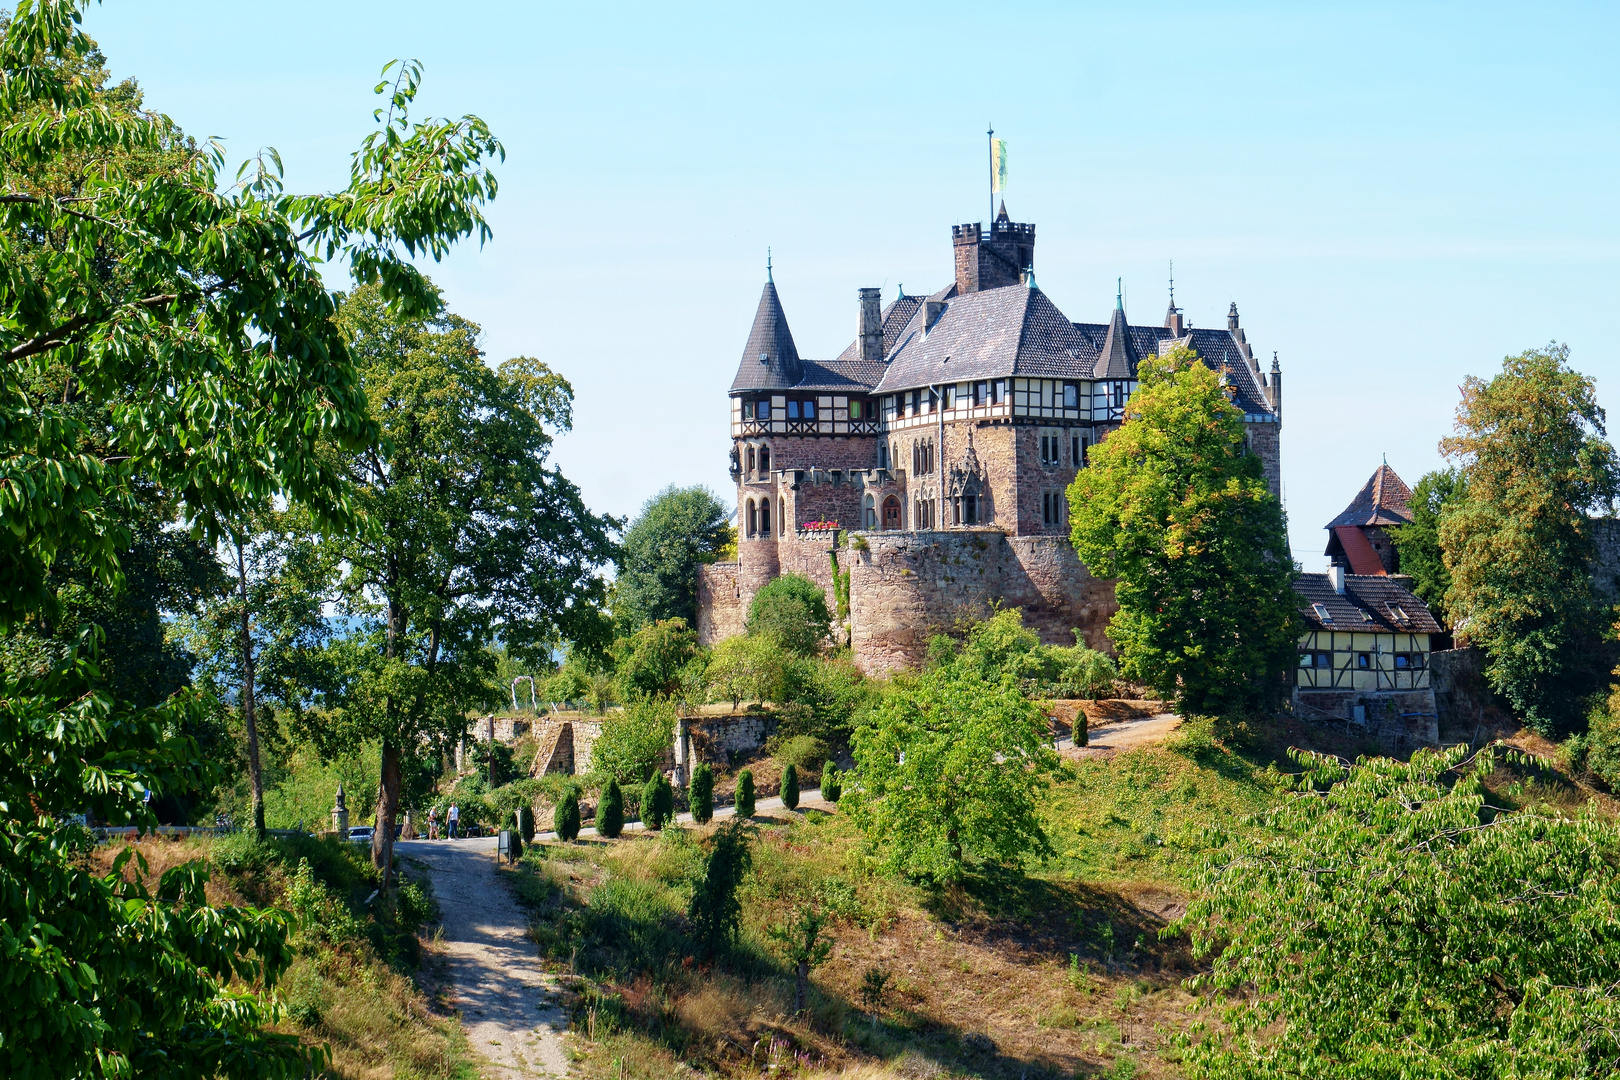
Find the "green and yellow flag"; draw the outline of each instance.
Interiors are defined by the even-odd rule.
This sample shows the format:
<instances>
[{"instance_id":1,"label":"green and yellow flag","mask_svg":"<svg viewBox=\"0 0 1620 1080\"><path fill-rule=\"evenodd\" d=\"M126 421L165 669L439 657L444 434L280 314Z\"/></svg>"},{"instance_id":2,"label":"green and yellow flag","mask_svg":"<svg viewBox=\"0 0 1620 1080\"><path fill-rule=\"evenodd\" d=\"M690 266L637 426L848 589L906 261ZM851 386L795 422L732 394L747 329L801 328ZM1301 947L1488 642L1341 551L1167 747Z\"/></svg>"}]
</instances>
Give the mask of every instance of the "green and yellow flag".
<instances>
[{"instance_id":1,"label":"green and yellow flag","mask_svg":"<svg viewBox=\"0 0 1620 1080\"><path fill-rule=\"evenodd\" d=\"M992 193L1005 191L1007 185L1007 152L1006 141L1001 139L991 139L991 150Z\"/></svg>"}]
</instances>

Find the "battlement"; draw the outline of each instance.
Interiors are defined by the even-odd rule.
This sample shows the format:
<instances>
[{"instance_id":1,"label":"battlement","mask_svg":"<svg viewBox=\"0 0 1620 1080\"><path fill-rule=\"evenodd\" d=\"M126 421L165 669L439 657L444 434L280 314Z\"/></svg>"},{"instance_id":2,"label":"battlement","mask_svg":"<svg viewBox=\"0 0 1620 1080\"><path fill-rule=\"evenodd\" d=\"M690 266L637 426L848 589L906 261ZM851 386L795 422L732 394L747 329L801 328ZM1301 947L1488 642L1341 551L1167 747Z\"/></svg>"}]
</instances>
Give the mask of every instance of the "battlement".
<instances>
[{"instance_id":1,"label":"battlement","mask_svg":"<svg viewBox=\"0 0 1620 1080\"><path fill-rule=\"evenodd\" d=\"M953 243L957 246L971 245L979 243L982 237L982 225L976 222L956 225L952 225Z\"/></svg>"},{"instance_id":2,"label":"battlement","mask_svg":"<svg viewBox=\"0 0 1620 1080\"><path fill-rule=\"evenodd\" d=\"M992 231L992 239L1013 239L1033 241L1035 234L1035 225L1031 223L1018 223L1007 221L998 221L993 224Z\"/></svg>"}]
</instances>

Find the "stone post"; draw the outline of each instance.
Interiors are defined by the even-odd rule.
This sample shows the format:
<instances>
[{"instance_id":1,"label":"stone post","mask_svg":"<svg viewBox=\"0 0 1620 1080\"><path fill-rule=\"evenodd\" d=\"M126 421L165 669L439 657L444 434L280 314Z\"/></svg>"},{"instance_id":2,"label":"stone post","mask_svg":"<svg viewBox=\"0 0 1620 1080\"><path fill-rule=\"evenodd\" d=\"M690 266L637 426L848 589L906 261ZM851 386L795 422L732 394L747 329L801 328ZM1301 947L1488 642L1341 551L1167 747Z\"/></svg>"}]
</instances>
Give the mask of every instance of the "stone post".
<instances>
[{"instance_id":1,"label":"stone post","mask_svg":"<svg viewBox=\"0 0 1620 1080\"><path fill-rule=\"evenodd\" d=\"M333 830L342 838L347 838L349 825L349 812L346 806L346 799L344 790L340 781L337 791L335 804L332 812Z\"/></svg>"}]
</instances>

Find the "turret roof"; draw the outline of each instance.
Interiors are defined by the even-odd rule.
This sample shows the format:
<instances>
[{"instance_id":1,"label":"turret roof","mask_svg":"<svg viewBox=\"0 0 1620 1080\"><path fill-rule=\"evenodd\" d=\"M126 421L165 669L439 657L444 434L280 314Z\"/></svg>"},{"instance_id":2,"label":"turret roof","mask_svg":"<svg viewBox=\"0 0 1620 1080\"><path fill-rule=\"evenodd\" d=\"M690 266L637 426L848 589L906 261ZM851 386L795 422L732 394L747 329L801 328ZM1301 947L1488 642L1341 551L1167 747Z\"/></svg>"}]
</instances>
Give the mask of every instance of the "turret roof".
<instances>
[{"instance_id":1,"label":"turret roof","mask_svg":"<svg viewBox=\"0 0 1620 1080\"><path fill-rule=\"evenodd\" d=\"M798 384L803 375L802 363L786 319L774 282L768 281L764 287L745 349L731 391L790 388Z\"/></svg>"},{"instance_id":2,"label":"turret roof","mask_svg":"<svg viewBox=\"0 0 1620 1080\"><path fill-rule=\"evenodd\" d=\"M1325 527L1330 530L1342 526L1404 525L1412 520L1410 505L1413 493L1388 464L1381 464L1347 507Z\"/></svg>"}]
</instances>

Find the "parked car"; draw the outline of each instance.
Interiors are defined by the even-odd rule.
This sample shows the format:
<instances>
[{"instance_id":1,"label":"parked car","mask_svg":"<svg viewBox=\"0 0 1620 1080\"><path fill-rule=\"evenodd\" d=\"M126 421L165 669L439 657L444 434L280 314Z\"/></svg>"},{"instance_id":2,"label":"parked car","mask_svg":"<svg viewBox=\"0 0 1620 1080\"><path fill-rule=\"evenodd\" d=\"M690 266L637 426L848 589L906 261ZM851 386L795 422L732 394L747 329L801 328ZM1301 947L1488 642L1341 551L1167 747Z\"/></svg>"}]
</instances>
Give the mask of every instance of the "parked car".
<instances>
[{"instance_id":1,"label":"parked car","mask_svg":"<svg viewBox=\"0 0 1620 1080\"><path fill-rule=\"evenodd\" d=\"M350 842L369 845L373 840L374 828L370 826L353 826L349 828L348 838Z\"/></svg>"}]
</instances>

